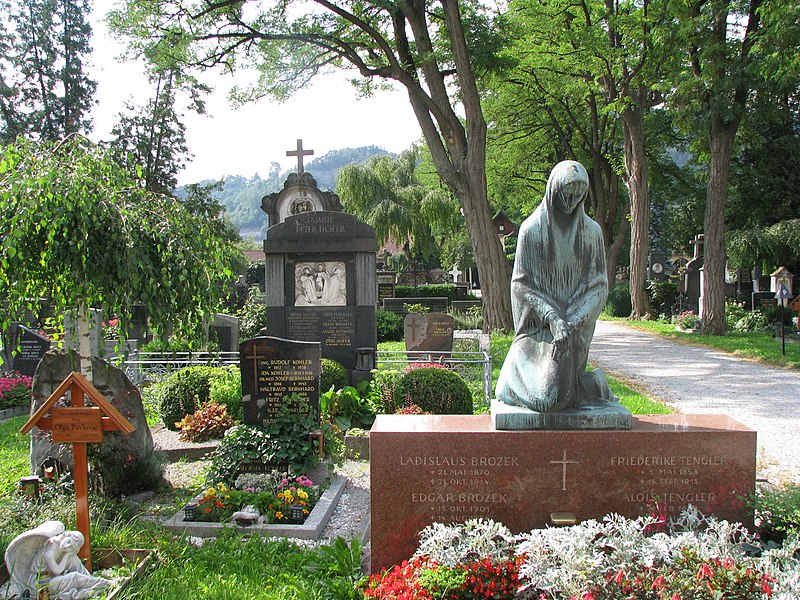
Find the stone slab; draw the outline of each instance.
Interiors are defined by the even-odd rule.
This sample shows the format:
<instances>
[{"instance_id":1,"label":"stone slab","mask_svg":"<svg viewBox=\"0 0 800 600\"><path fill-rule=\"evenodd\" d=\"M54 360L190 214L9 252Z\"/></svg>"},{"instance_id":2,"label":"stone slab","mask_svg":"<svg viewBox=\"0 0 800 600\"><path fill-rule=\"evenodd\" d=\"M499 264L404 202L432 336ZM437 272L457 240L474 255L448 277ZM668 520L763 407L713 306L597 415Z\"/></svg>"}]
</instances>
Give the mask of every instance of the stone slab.
<instances>
[{"instance_id":1,"label":"stone slab","mask_svg":"<svg viewBox=\"0 0 800 600\"><path fill-rule=\"evenodd\" d=\"M512 406L493 399L491 405L491 415L496 430L542 430L546 429L559 430L623 430L630 429L632 424L631 412L618 402L608 402L601 400L599 404L586 405L553 413L541 413L522 407Z\"/></svg>"},{"instance_id":2,"label":"stone slab","mask_svg":"<svg viewBox=\"0 0 800 600\"><path fill-rule=\"evenodd\" d=\"M188 535L206 538L219 536L226 528L236 528L237 532L259 535L267 537L283 537L310 540L318 540L331 517L342 495L347 479L340 475L334 475L330 485L324 492L304 523L299 525L277 524L272 524L245 526L239 526L232 523L217 523L190 521L185 521L183 509L179 511L174 515L162 523L165 528Z\"/></svg>"},{"instance_id":3,"label":"stone slab","mask_svg":"<svg viewBox=\"0 0 800 600\"><path fill-rule=\"evenodd\" d=\"M578 522L616 512L631 517L647 514L658 500L670 514L677 514L690 503L707 513L752 525L752 518L741 499L755 488L756 432L723 415L672 415L634 415L631 430L613 431L584 430L496 431L489 415L379 415L370 432L372 573L409 558L415 550L420 530L434 522L460 522L477 517L499 520L516 533L550 525L552 513L569 513Z\"/></svg>"}]
</instances>

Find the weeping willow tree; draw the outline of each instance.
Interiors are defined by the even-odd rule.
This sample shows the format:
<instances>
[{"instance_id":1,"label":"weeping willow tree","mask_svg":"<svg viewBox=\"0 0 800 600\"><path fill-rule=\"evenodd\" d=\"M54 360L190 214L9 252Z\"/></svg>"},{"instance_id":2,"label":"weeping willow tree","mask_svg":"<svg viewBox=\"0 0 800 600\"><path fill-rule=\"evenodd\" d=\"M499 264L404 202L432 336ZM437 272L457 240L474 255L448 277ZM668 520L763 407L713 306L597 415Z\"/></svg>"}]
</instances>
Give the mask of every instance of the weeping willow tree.
<instances>
[{"instance_id":1,"label":"weeping willow tree","mask_svg":"<svg viewBox=\"0 0 800 600\"><path fill-rule=\"evenodd\" d=\"M28 311L33 311L38 298L46 298L58 315L78 310L81 370L91 378L91 363L88 345L90 307L119 318L121 338L127 337L134 303L144 305L154 326L172 324L179 330L199 330L204 319L220 306L233 275L229 267L235 249L219 237L212 223L191 213L175 199L145 191L143 184L114 162L108 152L76 134L54 144L37 144L21 138L0 152L0 226L2 230L0 253L0 296L5 304L0 316L0 330L6 330L12 322Z\"/></svg>"},{"instance_id":2,"label":"weeping willow tree","mask_svg":"<svg viewBox=\"0 0 800 600\"><path fill-rule=\"evenodd\" d=\"M336 188L345 210L375 228L379 245L392 241L400 246L410 265L417 256L426 260L438 255L439 247L435 234L437 229L450 231L458 208L451 195L445 189L426 186L418 180L416 170L420 151L415 147L403 152L397 159L387 155L372 156L364 165L351 164L343 168L338 175Z\"/></svg>"},{"instance_id":3,"label":"weeping willow tree","mask_svg":"<svg viewBox=\"0 0 800 600\"><path fill-rule=\"evenodd\" d=\"M729 232L727 243L728 262L735 267L743 267L764 266L771 269L783 266L795 266L800 267L800 219L785 220L767 227L756 227Z\"/></svg>"}]
</instances>

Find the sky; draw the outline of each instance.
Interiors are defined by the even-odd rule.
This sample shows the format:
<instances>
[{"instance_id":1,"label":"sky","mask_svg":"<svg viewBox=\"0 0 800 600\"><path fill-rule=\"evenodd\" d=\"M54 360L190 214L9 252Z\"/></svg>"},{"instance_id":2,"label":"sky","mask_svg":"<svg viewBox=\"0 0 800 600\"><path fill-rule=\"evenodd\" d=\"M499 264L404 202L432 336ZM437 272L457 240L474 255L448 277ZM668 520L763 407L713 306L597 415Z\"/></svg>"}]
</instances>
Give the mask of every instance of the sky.
<instances>
[{"instance_id":1,"label":"sky","mask_svg":"<svg viewBox=\"0 0 800 600\"><path fill-rule=\"evenodd\" d=\"M283 103L265 99L240 107L234 107L227 97L228 91L243 75L204 74L201 79L215 88L214 93L206 98L207 115L198 115L187 110L183 113L188 145L194 158L178 176L179 185L230 175L252 176L257 173L266 178L271 162L279 162L282 171L296 168L298 159L286 156L286 151L295 149L298 139L302 139L304 148L314 150L314 156L305 159L305 163L330 151L348 147L377 146L391 152L400 152L421 138L421 133L405 92L399 88L394 91L377 93L373 98L358 100L354 89L344 76L325 76ZM146 103L151 91L140 64L133 62L121 63L117 59L124 49L123 42L112 39L101 19L114 3L110 0L97 0L90 18L93 30L91 77L97 81L96 106L93 111L94 139L107 140L125 101L130 100L139 105Z\"/></svg>"}]
</instances>

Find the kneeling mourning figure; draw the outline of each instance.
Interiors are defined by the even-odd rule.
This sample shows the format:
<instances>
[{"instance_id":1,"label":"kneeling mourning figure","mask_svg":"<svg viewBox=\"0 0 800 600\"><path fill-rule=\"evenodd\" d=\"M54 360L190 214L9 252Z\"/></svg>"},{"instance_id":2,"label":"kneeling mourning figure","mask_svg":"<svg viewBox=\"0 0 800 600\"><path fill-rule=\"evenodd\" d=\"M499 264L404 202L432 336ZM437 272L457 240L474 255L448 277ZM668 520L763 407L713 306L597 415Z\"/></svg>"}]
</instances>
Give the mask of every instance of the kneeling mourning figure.
<instances>
[{"instance_id":1,"label":"kneeling mourning figure","mask_svg":"<svg viewBox=\"0 0 800 600\"><path fill-rule=\"evenodd\" d=\"M94 596L111 584L108 580L90 574L79 558L78 553L84 542L84 535L78 531L66 531L64 524L59 521L48 521L35 528L19 535L9 544L5 554L5 562L10 575L11 588L4 597L29 598L34 599L42 597L40 592L46 592L46 597L62 600L78 600Z\"/></svg>"},{"instance_id":2,"label":"kneeling mourning figure","mask_svg":"<svg viewBox=\"0 0 800 600\"><path fill-rule=\"evenodd\" d=\"M612 393L602 371L586 372L588 353L596 321L606 302L608 287L603 239L599 225L584 212L583 203L589 191L588 174L582 165L574 161L564 161L553 167L542 203L522 224L519 234L511 286L515 336L498 378L493 414L497 429L630 429L630 414Z\"/></svg>"}]
</instances>

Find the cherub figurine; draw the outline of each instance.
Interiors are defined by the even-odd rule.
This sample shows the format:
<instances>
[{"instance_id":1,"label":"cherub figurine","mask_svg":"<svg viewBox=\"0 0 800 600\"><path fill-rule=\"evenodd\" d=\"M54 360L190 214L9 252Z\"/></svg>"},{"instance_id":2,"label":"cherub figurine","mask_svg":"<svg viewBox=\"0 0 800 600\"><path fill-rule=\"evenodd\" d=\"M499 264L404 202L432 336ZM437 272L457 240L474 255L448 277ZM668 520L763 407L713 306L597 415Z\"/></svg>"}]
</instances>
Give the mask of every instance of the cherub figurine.
<instances>
[{"instance_id":1,"label":"cherub figurine","mask_svg":"<svg viewBox=\"0 0 800 600\"><path fill-rule=\"evenodd\" d=\"M79 558L78 553L84 542L84 535L77 531L66 531L63 523L59 521L47 521L34 529L20 534L9 545L5 553L5 562L12 582L17 588L19 597L39 598L39 590L47 590L49 597L61 600L79 600L93 596L111 584L108 580L90 574Z\"/></svg>"}]
</instances>

